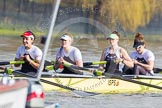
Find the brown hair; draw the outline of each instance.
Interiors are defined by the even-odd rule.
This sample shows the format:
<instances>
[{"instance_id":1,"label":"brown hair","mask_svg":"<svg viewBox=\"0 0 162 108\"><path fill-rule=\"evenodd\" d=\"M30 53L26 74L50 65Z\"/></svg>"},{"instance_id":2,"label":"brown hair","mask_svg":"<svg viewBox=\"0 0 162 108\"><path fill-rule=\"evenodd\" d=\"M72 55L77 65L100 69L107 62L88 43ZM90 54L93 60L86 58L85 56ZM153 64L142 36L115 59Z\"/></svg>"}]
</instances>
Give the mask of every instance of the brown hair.
<instances>
[{"instance_id":1,"label":"brown hair","mask_svg":"<svg viewBox=\"0 0 162 108\"><path fill-rule=\"evenodd\" d=\"M112 34L116 34L120 39L120 35L118 31L113 31Z\"/></svg>"},{"instance_id":2,"label":"brown hair","mask_svg":"<svg viewBox=\"0 0 162 108\"><path fill-rule=\"evenodd\" d=\"M72 43L73 41L73 35L71 33L67 32L62 35L68 35L71 39Z\"/></svg>"},{"instance_id":3,"label":"brown hair","mask_svg":"<svg viewBox=\"0 0 162 108\"><path fill-rule=\"evenodd\" d=\"M133 48L137 47L135 46L141 44L142 46L143 44L146 49L146 44L144 39L144 35L141 33L137 32L135 36Z\"/></svg>"},{"instance_id":4,"label":"brown hair","mask_svg":"<svg viewBox=\"0 0 162 108\"><path fill-rule=\"evenodd\" d=\"M135 39L133 40L140 42L145 42L144 37L144 35L143 34L138 32L137 34L136 32Z\"/></svg>"}]
</instances>

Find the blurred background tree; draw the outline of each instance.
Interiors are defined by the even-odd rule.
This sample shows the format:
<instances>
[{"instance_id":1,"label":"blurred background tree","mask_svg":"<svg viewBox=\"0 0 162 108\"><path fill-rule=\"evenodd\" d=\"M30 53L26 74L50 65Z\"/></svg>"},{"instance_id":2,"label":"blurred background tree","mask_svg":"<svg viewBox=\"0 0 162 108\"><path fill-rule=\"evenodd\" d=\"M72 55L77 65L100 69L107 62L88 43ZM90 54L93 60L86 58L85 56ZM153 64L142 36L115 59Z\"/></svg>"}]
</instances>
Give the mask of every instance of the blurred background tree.
<instances>
[{"instance_id":1,"label":"blurred background tree","mask_svg":"<svg viewBox=\"0 0 162 108\"><path fill-rule=\"evenodd\" d=\"M162 26L162 21L161 23L162 17L162 0L108 0L61 0L61 4L57 21L57 24L74 17L81 17L90 18L100 22L108 28L113 30L116 29L125 32L134 32L142 30L143 32L147 29L152 31L154 33L161 30ZM52 7L54 2L54 0L14 0L10 1L6 0L0 0L0 9L1 7L0 14L1 14L0 19L1 20L0 25L0 29L10 29L12 30L28 28L33 29L38 29L43 21L47 20L50 16L52 11ZM89 25L85 25L86 27L84 32L88 32L90 28L92 33L96 33L98 32L96 28L94 27L89 27ZM36 25L35 28L31 26ZM94 21L94 25L96 24Z\"/></svg>"}]
</instances>

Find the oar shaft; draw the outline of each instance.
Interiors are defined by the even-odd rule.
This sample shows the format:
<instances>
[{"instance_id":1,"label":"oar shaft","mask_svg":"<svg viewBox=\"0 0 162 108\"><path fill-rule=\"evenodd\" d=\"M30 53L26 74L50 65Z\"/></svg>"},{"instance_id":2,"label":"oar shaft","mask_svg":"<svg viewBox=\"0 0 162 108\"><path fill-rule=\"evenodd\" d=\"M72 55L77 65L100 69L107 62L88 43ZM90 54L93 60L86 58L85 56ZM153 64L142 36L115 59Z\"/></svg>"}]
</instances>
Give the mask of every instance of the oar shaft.
<instances>
[{"instance_id":1,"label":"oar shaft","mask_svg":"<svg viewBox=\"0 0 162 108\"><path fill-rule=\"evenodd\" d=\"M9 62L0 62L0 65L9 65L11 63Z\"/></svg>"},{"instance_id":2,"label":"oar shaft","mask_svg":"<svg viewBox=\"0 0 162 108\"><path fill-rule=\"evenodd\" d=\"M96 61L94 62L84 62L83 65L86 66L94 65L101 64L106 64L108 62L104 61Z\"/></svg>"},{"instance_id":3,"label":"oar shaft","mask_svg":"<svg viewBox=\"0 0 162 108\"><path fill-rule=\"evenodd\" d=\"M67 64L63 63L63 66L74 69L83 70L93 73L95 71L92 69L86 68L77 66L75 65Z\"/></svg>"},{"instance_id":4,"label":"oar shaft","mask_svg":"<svg viewBox=\"0 0 162 108\"><path fill-rule=\"evenodd\" d=\"M162 71L162 69L160 68L155 68L153 69L154 73L161 73Z\"/></svg>"},{"instance_id":5,"label":"oar shaft","mask_svg":"<svg viewBox=\"0 0 162 108\"><path fill-rule=\"evenodd\" d=\"M85 62L84 61L83 66L87 66L101 64L106 64L108 62L104 61L97 61L95 62ZM54 68L54 66L52 65L48 66L47 65L45 69L48 70L53 70ZM64 66L69 66L65 64L64 64ZM74 65L73 68L76 68ZM81 71L83 68L80 68ZM79 69L78 67L77 69Z\"/></svg>"},{"instance_id":6,"label":"oar shaft","mask_svg":"<svg viewBox=\"0 0 162 108\"><path fill-rule=\"evenodd\" d=\"M99 76L103 75L103 72L98 70L91 69L83 67L81 67L74 65L67 64L63 63L63 66L74 69L83 70L87 71L94 74L95 76ZM47 65L45 69L48 70L53 70L54 68L54 66L52 65L48 66Z\"/></svg>"},{"instance_id":7,"label":"oar shaft","mask_svg":"<svg viewBox=\"0 0 162 108\"><path fill-rule=\"evenodd\" d=\"M90 70L88 68L78 67L80 66L71 65L63 63L63 66L76 69L83 70ZM54 65L49 65L51 66L46 66L45 69L48 70L54 70Z\"/></svg>"}]
</instances>

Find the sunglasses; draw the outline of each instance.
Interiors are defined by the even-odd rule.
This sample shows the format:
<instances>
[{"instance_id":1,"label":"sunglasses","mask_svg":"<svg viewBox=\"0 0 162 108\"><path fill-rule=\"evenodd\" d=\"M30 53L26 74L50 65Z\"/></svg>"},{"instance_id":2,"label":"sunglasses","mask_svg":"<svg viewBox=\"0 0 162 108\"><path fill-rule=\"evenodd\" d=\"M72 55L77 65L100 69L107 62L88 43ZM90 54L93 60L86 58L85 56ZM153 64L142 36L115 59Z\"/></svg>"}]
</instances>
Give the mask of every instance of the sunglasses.
<instances>
[{"instance_id":1,"label":"sunglasses","mask_svg":"<svg viewBox=\"0 0 162 108\"><path fill-rule=\"evenodd\" d=\"M143 46L141 45L137 47L134 49L139 49Z\"/></svg>"},{"instance_id":2,"label":"sunglasses","mask_svg":"<svg viewBox=\"0 0 162 108\"><path fill-rule=\"evenodd\" d=\"M68 40L61 39L61 41L66 41Z\"/></svg>"}]
</instances>

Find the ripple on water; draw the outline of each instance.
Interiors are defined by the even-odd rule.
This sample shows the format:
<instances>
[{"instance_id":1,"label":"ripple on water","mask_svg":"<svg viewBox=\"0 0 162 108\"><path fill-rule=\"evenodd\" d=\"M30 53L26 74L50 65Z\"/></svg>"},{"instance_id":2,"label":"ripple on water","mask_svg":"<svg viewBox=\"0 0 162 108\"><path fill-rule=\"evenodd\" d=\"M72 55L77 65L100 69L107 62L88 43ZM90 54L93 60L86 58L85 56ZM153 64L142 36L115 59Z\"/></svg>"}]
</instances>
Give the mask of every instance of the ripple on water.
<instances>
[{"instance_id":1,"label":"ripple on water","mask_svg":"<svg viewBox=\"0 0 162 108\"><path fill-rule=\"evenodd\" d=\"M46 100L52 101L60 104L61 108L101 108L99 107L106 108L159 108L162 106L162 102L161 100L162 98L162 94L153 93L143 94L103 94L94 96L86 97L80 97L74 96L76 95L71 92L65 93L60 92L56 92L52 91L54 92L46 92Z\"/></svg>"}]
</instances>

